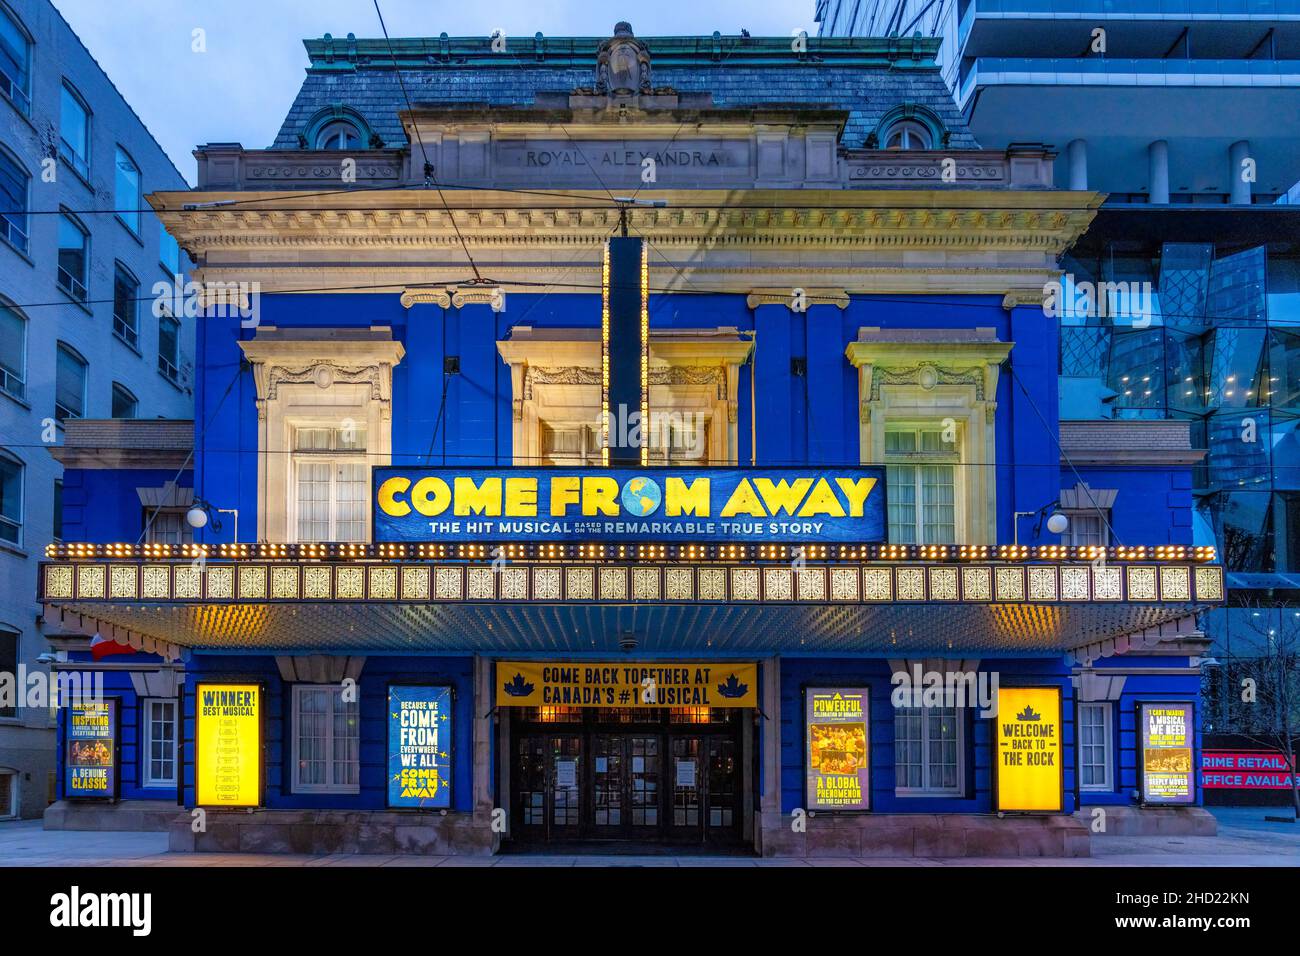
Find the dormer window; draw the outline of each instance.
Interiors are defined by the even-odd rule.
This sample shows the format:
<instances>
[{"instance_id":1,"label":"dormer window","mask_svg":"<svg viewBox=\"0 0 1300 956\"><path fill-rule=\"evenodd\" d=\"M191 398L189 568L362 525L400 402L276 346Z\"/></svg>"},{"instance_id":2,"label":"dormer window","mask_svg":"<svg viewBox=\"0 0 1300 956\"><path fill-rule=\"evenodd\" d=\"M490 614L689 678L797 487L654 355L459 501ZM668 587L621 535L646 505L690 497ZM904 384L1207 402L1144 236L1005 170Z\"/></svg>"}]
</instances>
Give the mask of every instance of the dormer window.
<instances>
[{"instance_id":1,"label":"dormer window","mask_svg":"<svg viewBox=\"0 0 1300 956\"><path fill-rule=\"evenodd\" d=\"M315 148L322 150L356 150L362 148L362 137L360 132L354 124L345 120L337 120L328 123L321 127L316 136Z\"/></svg>"},{"instance_id":2,"label":"dormer window","mask_svg":"<svg viewBox=\"0 0 1300 956\"><path fill-rule=\"evenodd\" d=\"M930 132L923 124L912 120L903 120L890 127L885 138L885 149L892 150L927 150L932 148L932 140Z\"/></svg>"}]
</instances>

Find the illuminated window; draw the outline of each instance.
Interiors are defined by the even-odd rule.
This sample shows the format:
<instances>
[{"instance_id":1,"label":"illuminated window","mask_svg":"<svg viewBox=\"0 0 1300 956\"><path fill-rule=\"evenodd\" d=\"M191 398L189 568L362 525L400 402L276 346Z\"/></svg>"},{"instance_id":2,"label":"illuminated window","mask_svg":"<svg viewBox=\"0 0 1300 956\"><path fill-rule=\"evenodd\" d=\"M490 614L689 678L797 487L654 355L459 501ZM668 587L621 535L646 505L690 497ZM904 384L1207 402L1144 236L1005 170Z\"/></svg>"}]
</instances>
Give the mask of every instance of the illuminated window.
<instances>
[{"instance_id":1,"label":"illuminated window","mask_svg":"<svg viewBox=\"0 0 1300 956\"><path fill-rule=\"evenodd\" d=\"M1079 742L1080 786L1082 790L1099 791L1113 791L1112 774L1112 745L1111 722L1112 706L1108 703L1086 703L1079 706Z\"/></svg>"},{"instance_id":2,"label":"illuminated window","mask_svg":"<svg viewBox=\"0 0 1300 956\"><path fill-rule=\"evenodd\" d=\"M891 428L885 434L888 492L889 542L899 544L955 544L957 521L957 467L960 462L959 444L945 441L942 428Z\"/></svg>"},{"instance_id":3,"label":"illuminated window","mask_svg":"<svg viewBox=\"0 0 1300 956\"><path fill-rule=\"evenodd\" d=\"M306 685L293 686L293 791L305 793L359 793L359 718L357 701L344 701L342 686Z\"/></svg>"},{"instance_id":4,"label":"illuminated window","mask_svg":"<svg viewBox=\"0 0 1300 956\"><path fill-rule=\"evenodd\" d=\"M141 721L144 732L143 778L145 787L176 786L177 733L177 703L175 699L146 699L141 700Z\"/></svg>"},{"instance_id":5,"label":"illuminated window","mask_svg":"<svg viewBox=\"0 0 1300 956\"><path fill-rule=\"evenodd\" d=\"M342 542L365 541L368 536L368 496L370 480L370 468L366 454L366 429L363 424L348 427L326 426L303 426L295 429L293 460L295 494L292 509L295 516L296 542Z\"/></svg>"},{"instance_id":6,"label":"illuminated window","mask_svg":"<svg viewBox=\"0 0 1300 956\"><path fill-rule=\"evenodd\" d=\"M964 741L962 714L956 707L935 707L931 708L898 708L894 712L896 791L899 795L961 795L963 791L963 751Z\"/></svg>"}]
</instances>

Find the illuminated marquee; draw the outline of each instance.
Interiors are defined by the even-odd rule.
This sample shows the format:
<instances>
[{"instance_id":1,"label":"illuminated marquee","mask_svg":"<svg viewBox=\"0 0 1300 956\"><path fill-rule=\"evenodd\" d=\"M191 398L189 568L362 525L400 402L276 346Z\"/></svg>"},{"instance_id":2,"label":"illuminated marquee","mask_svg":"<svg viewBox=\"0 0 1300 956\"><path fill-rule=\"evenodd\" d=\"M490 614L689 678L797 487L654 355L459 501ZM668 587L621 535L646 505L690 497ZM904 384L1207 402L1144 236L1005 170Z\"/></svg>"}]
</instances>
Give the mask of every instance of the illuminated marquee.
<instances>
[{"instance_id":1,"label":"illuminated marquee","mask_svg":"<svg viewBox=\"0 0 1300 956\"><path fill-rule=\"evenodd\" d=\"M558 468L436 469L379 468L374 470L375 536L376 542L585 540L728 541L881 542L886 534L883 468L845 468L835 469L585 469L568 473Z\"/></svg>"},{"instance_id":2,"label":"illuminated marquee","mask_svg":"<svg viewBox=\"0 0 1300 956\"><path fill-rule=\"evenodd\" d=\"M262 748L261 717L261 686L254 684L213 684L196 685L196 784L198 805L218 807L255 807L261 803L261 770Z\"/></svg>"}]
</instances>

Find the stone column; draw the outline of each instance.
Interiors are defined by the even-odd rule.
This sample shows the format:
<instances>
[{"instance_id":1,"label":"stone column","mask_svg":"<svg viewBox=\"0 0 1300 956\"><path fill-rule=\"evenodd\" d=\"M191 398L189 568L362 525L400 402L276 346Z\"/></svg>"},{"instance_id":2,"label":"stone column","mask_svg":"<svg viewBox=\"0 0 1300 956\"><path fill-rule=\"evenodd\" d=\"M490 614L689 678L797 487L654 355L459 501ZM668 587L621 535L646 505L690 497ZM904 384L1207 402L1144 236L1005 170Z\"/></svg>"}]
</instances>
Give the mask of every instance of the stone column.
<instances>
[{"instance_id":1,"label":"stone column","mask_svg":"<svg viewBox=\"0 0 1300 956\"><path fill-rule=\"evenodd\" d=\"M1230 202L1235 205L1247 205L1251 204L1252 183L1244 178L1245 170L1244 165L1246 160L1250 158L1250 146L1248 141L1242 140L1232 144L1229 149Z\"/></svg>"},{"instance_id":2,"label":"stone column","mask_svg":"<svg viewBox=\"0 0 1300 956\"><path fill-rule=\"evenodd\" d=\"M1148 148L1149 172L1149 203L1164 205L1169 203L1168 143L1164 139L1151 142Z\"/></svg>"},{"instance_id":3,"label":"stone column","mask_svg":"<svg viewBox=\"0 0 1300 956\"><path fill-rule=\"evenodd\" d=\"M1077 139L1070 142L1067 147L1067 154L1069 169L1069 189L1081 191L1088 189L1087 155L1087 147L1086 140Z\"/></svg>"}]
</instances>

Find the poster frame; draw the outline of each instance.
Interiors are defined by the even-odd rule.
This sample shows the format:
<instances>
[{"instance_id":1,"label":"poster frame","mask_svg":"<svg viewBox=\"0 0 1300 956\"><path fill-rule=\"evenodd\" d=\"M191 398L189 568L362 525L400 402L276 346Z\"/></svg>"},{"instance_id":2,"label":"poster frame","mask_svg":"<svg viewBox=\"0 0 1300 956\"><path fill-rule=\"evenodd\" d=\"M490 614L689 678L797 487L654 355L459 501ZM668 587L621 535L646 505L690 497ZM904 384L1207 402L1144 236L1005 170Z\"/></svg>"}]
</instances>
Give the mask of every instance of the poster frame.
<instances>
[{"instance_id":1,"label":"poster frame","mask_svg":"<svg viewBox=\"0 0 1300 956\"><path fill-rule=\"evenodd\" d=\"M194 716L194 808L241 810L246 811L265 807L267 764L265 754L266 742L267 703L266 686L264 680L252 680L237 678L215 678L196 680L194 694L195 707ZM216 684L252 686L258 688L259 713L258 718L258 742L259 766L257 803L253 805L245 804L234 806L207 804L199 802L200 758L200 696L202 687Z\"/></svg>"},{"instance_id":2,"label":"poster frame","mask_svg":"<svg viewBox=\"0 0 1300 956\"><path fill-rule=\"evenodd\" d=\"M859 683L842 683L831 685L824 681L805 682L800 685L801 698L800 721L802 741L801 747L802 755L801 767L802 801L809 815L821 814L851 816L874 813L874 802L872 792L876 778L874 762L874 748L872 740L873 721L871 716L872 696L872 683L866 680ZM866 699L865 715L867 750L867 779L866 806L862 808L812 808L808 792L808 782L810 767L810 747L807 718L809 694L812 690L836 689L862 690Z\"/></svg>"},{"instance_id":3,"label":"poster frame","mask_svg":"<svg viewBox=\"0 0 1300 956\"><path fill-rule=\"evenodd\" d=\"M1066 757L1064 712L1064 689L1058 684L1010 684L999 686L999 695L1001 690L1050 690L1056 692L1057 725L1060 730L1058 742L1059 759L1057 763L1057 803L1055 809L1008 809L1001 807L1002 787L1002 773L998 747L999 735L998 721L1001 716L1001 701L999 697L998 716L994 717L990 742L993 763L992 800L992 811L1000 815L1011 814L1023 816L1035 816L1058 815L1064 812L1064 764Z\"/></svg>"},{"instance_id":4,"label":"poster frame","mask_svg":"<svg viewBox=\"0 0 1300 956\"><path fill-rule=\"evenodd\" d=\"M384 782L385 809L394 812L429 814L447 814L455 811L457 791L457 774L455 768L457 753L455 742L456 728L458 720L456 713L458 698L456 685L446 681L435 682L403 679L385 683L384 700L385 749ZM422 807L393 805L390 801L388 786L388 766L390 742L391 719L388 708L391 690L395 687L446 688L450 695L450 710L449 719L451 726L448 744L448 764L450 775L448 807Z\"/></svg>"},{"instance_id":5,"label":"poster frame","mask_svg":"<svg viewBox=\"0 0 1300 956\"><path fill-rule=\"evenodd\" d=\"M119 695L106 695L101 698L103 703L112 705L113 763L112 773L113 791L112 796L72 795L68 787L69 756L68 751L72 740L70 727L71 711L75 704L69 704L65 716L65 728L62 752L62 777L59 782L65 798L71 801L115 804L121 801L121 730L123 697Z\"/></svg>"},{"instance_id":6,"label":"poster frame","mask_svg":"<svg viewBox=\"0 0 1300 956\"><path fill-rule=\"evenodd\" d=\"M1170 699L1142 699L1135 701L1135 749L1137 753L1137 781L1138 805L1143 808L1175 808L1201 805L1197 795L1200 789L1199 750L1196 744L1196 733L1199 717L1195 702L1186 698ZM1145 783L1145 714L1147 707L1156 706L1185 705L1190 715L1189 726L1189 747L1192 757L1192 767L1189 774L1190 782L1189 800L1183 801L1168 801L1148 802Z\"/></svg>"}]
</instances>

